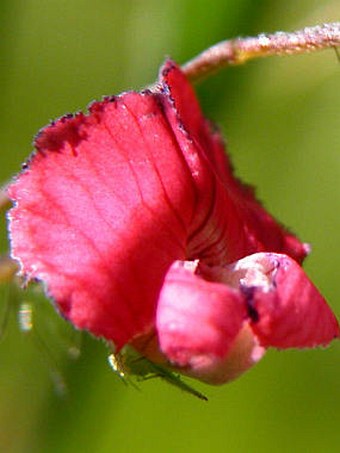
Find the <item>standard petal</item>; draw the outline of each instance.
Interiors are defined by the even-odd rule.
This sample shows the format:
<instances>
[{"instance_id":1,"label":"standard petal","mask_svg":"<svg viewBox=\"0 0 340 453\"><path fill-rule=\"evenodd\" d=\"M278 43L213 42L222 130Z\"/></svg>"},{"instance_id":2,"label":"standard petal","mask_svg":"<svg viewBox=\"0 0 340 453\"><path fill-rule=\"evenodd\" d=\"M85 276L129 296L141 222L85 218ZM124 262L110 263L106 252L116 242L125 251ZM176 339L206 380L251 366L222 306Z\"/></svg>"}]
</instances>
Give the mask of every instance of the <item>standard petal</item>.
<instances>
[{"instance_id":1,"label":"standard petal","mask_svg":"<svg viewBox=\"0 0 340 453\"><path fill-rule=\"evenodd\" d=\"M212 384L220 384L234 378L255 363L263 354L264 350L259 347L254 336L246 326L245 320L247 313L242 294L238 291L224 284L209 282L196 274L196 262L177 262L172 266L167 275L161 292L157 309L157 318L156 325L160 349L172 364L184 373Z\"/></svg>"},{"instance_id":2,"label":"standard petal","mask_svg":"<svg viewBox=\"0 0 340 453\"><path fill-rule=\"evenodd\" d=\"M43 130L36 139L37 153L33 155L23 172L10 187L8 192L15 205L9 214L12 252L12 256L20 262L22 272L28 279L35 278L46 283L49 293L55 300L63 315L78 327L87 329L96 335L103 336L116 342L120 346L152 324L158 295L166 271L174 260L185 256L187 225L192 216L193 202L193 191L190 173L183 163L182 153L162 112L158 95L146 93L128 93L116 98L93 104L89 114L63 118Z\"/></svg>"},{"instance_id":3,"label":"standard petal","mask_svg":"<svg viewBox=\"0 0 340 453\"><path fill-rule=\"evenodd\" d=\"M301 267L288 256L270 253L258 253L239 261L234 266L234 275L238 275L241 289L246 298L253 331L259 339L261 345L267 347L287 348L294 347L302 348L328 344L340 335L339 325L334 315L322 296L306 275Z\"/></svg>"}]
</instances>

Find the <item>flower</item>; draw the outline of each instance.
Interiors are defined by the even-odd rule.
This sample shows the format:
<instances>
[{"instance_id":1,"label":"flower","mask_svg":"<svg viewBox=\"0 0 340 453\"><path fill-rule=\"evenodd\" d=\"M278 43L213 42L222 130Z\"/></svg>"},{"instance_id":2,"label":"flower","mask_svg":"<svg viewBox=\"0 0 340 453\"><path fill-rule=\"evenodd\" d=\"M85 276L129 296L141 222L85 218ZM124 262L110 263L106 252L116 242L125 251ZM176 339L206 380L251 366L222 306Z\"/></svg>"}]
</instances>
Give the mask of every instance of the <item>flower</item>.
<instances>
[{"instance_id":1,"label":"flower","mask_svg":"<svg viewBox=\"0 0 340 453\"><path fill-rule=\"evenodd\" d=\"M22 276L42 281L61 314L76 327L113 342L118 350L129 343L148 358L210 383L221 383L233 378L257 361L269 346L280 348L324 346L339 335L339 326L332 312L299 265L308 252L308 247L277 223L257 201L252 190L234 177L219 132L203 117L192 87L179 68L171 61L167 61L161 71L158 84L142 92L129 92L91 104L88 114L68 115L52 123L39 133L35 141L36 151L7 191L14 204L9 216L12 257L19 262Z\"/></svg>"}]
</instances>

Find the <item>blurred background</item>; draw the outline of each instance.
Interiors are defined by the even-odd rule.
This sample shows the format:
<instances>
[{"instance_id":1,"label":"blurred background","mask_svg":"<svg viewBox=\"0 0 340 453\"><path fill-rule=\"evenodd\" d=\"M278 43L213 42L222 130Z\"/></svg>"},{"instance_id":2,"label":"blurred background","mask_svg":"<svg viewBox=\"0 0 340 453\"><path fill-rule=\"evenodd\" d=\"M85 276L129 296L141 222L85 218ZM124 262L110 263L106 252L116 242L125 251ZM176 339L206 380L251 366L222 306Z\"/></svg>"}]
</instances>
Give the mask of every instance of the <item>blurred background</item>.
<instances>
[{"instance_id":1,"label":"blurred background","mask_svg":"<svg viewBox=\"0 0 340 453\"><path fill-rule=\"evenodd\" d=\"M12 288L1 286L0 325L5 325L0 344L0 450L7 453L36 452L199 452L203 451L254 452L338 452L340 443L340 346L336 343L326 350L270 352L260 364L234 383L219 388L192 383L210 398L207 404L156 379L140 384L140 391L122 383L108 366L106 345L83 334L80 358L73 360L80 338L54 314L48 302L33 289L23 295ZM212 2L197 0L95 0L25 0L0 0L1 111L0 136L0 182L5 183L16 173L30 152L33 135L51 120L65 113L84 109L91 100L130 89L139 89L155 80L160 64L168 54L181 64L218 40L244 35L253 35L263 31L292 30L308 25L338 20L339 5L336 0L281 1L219 0ZM204 110L223 130L238 175L256 186L258 195L271 212L313 246L313 252L306 262L306 270L340 317L340 215L340 114L339 63L333 50L316 54L255 61L241 67L230 68L205 81L197 88ZM16 313L24 300L33 301L34 327L27 335L19 328ZM1 219L1 251L8 250L4 219Z\"/></svg>"}]
</instances>

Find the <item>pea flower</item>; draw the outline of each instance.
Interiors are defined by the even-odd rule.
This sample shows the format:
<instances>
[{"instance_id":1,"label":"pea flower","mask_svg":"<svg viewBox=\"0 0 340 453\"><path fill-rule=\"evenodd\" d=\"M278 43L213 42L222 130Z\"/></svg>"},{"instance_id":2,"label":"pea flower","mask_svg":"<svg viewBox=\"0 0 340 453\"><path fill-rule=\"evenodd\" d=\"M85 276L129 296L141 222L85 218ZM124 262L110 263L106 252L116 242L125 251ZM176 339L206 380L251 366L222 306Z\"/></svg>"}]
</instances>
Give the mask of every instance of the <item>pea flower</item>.
<instances>
[{"instance_id":1,"label":"pea flower","mask_svg":"<svg viewBox=\"0 0 340 453\"><path fill-rule=\"evenodd\" d=\"M68 115L52 123L39 133L35 141L36 150L7 191L14 204L9 216L12 256L20 265L22 275L28 280L34 279L44 283L48 296L53 299L59 312L75 326L114 343L117 351L129 344L150 360L212 384L220 384L236 377L260 359L267 348L302 348L328 344L340 334L338 322L321 295L309 280L300 265L309 248L278 223L258 202L251 188L243 184L234 176L219 133L203 116L192 87L179 67L170 60L161 69L159 82L150 89L140 92L129 92L93 103L86 114Z\"/></svg>"}]
</instances>

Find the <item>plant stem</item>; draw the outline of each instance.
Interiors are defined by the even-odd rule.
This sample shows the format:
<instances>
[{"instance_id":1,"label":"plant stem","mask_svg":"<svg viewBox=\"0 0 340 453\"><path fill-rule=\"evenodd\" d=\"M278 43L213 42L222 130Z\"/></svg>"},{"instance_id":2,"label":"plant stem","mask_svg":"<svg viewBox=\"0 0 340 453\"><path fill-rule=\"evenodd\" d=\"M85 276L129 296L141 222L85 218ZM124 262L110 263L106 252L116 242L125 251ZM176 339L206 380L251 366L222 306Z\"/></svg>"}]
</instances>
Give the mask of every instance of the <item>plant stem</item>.
<instances>
[{"instance_id":1,"label":"plant stem","mask_svg":"<svg viewBox=\"0 0 340 453\"><path fill-rule=\"evenodd\" d=\"M211 47L183 65L182 70L191 81L195 81L209 75L226 66L242 64L251 59L261 57L276 55L289 55L298 54L321 50L332 47L335 48L340 45L340 22L336 22L312 27L307 27L302 30L291 32L277 32L273 34L261 34L256 37L237 38L232 40L223 41Z\"/></svg>"}]
</instances>

